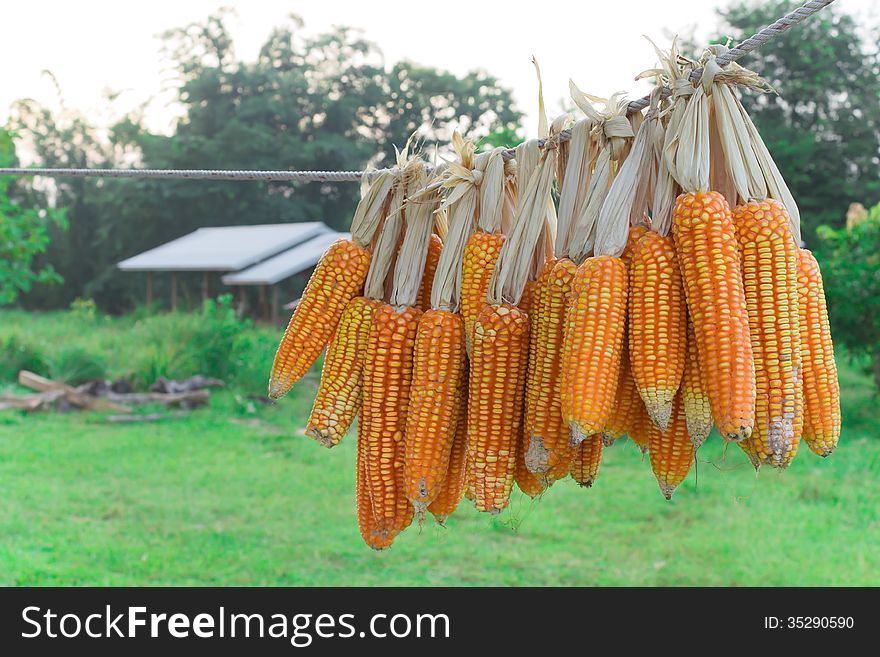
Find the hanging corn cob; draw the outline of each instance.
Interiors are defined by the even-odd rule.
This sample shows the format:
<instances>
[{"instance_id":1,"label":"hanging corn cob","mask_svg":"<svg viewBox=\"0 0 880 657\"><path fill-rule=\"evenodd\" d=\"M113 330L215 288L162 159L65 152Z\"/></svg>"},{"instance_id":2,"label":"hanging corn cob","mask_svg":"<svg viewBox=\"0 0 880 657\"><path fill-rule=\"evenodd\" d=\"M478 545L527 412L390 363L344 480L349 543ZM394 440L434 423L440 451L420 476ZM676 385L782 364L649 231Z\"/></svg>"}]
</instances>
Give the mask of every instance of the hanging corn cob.
<instances>
[{"instance_id":1,"label":"hanging corn cob","mask_svg":"<svg viewBox=\"0 0 880 657\"><path fill-rule=\"evenodd\" d=\"M373 311L380 302L360 296L349 301L344 310L335 334L328 349L323 366L320 385L311 412L306 430L307 435L313 437L322 445L329 448L338 444L348 431L361 406L362 398L362 377L363 357L369 334Z\"/></svg>"},{"instance_id":2,"label":"hanging corn cob","mask_svg":"<svg viewBox=\"0 0 880 657\"><path fill-rule=\"evenodd\" d=\"M582 487L592 487L598 475L604 444L602 436L598 434L594 434L582 441L574 450L570 469L572 478Z\"/></svg>"},{"instance_id":3,"label":"hanging corn cob","mask_svg":"<svg viewBox=\"0 0 880 657\"><path fill-rule=\"evenodd\" d=\"M630 433L636 422L636 418L645 413L645 409L632 375L629 354L628 325L624 337L624 349L621 355L621 361L620 370L613 409L602 433L604 445L609 446L626 434ZM629 271L633 250L638 242L648 231L647 227L639 225L630 226L627 244L620 258Z\"/></svg>"},{"instance_id":4,"label":"hanging corn cob","mask_svg":"<svg viewBox=\"0 0 880 657\"><path fill-rule=\"evenodd\" d=\"M516 440L516 460L514 476L514 480L520 490L528 496L534 498L543 493L550 483L547 478L531 472L526 463L526 452L528 448L525 421L519 425L519 433ZM536 285L535 281L528 281L525 286L518 308L532 319L535 297ZM529 336L531 344L531 329Z\"/></svg>"},{"instance_id":5,"label":"hanging corn cob","mask_svg":"<svg viewBox=\"0 0 880 657\"><path fill-rule=\"evenodd\" d=\"M590 187L582 216L575 222L569 248L573 262L580 263L573 278L567 312L563 352L562 407L563 418L571 429L571 443L575 446L592 434L601 434L611 418L620 374L626 311L627 279L626 268L620 257L625 247L629 231L630 205L603 221L599 218L614 187L608 188L612 165L621 156L628 137L632 137L631 127L625 116L626 100L616 96L606 103L606 110L597 123L602 146L590 181ZM573 98L578 98L577 88L572 85ZM585 109L589 104L586 99L580 106ZM623 230L619 245L614 243Z\"/></svg>"},{"instance_id":6,"label":"hanging corn cob","mask_svg":"<svg viewBox=\"0 0 880 657\"><path fill-rule=\"evenodd\" d=\"M555 147L564 119L554 121L549 139L538 164L521 194L509 237L502 247L486 298L487 304L480 313L475 326L471 362L468 410L468 453L473 462L475 508L481 511L497 512L506 507L514 477L516 461L516 445L522 421L523 396L528 357L529 317L516 306L521 300L541 232L545 229L546 208L551 193L556 161Z\"/></svg>"},{"instance_id":7,"label":"hanging corn cob","mask_svg":"<svg viewBox=\"0 0 880 657\"><path fill-rule=\"evenodd\" d=\"M570 431L561 411L563 351L566 309L576 266L569 256L569 240L575 218L581 214L586 203L592 164L599 151L598 140L591 138L591 131L602 118L582 95L573 94L576 102L584 103L587 117L572 126L557 216L557 233L555 245L555 259L547 261L536 281L534 309L531 315L529 362L526 386L524 430L527 441L524 459L528 469L551 481L565 476L573 451L570 442ZM571 83L573 91L577 88Z\"/></svg>"},{"instance_id":8,"label":"hanging corn cob","mask_svg":"<svg viewBox=\"0 0 880 657\"><path fill-rule=\"evenodd\" d=\"M755 379L747 312L735 232L728 203L720 193L709 190L708 92L719 69L713 58L706 63L701 83L689 98L679 125L674 131L668 131L664 154L668 171L685 192L677 200L673 213L673 234L689 311L694 324L700 363L705 368L705 378L714 420L722 437L739 442L751 435L755 420Z\"/></svg>"},{"instance_id":9,"label":"hanging corn cob","mask_svg":"<svg viewBox=\"0 0 880 657\"><path fill-rule=\"evenodd\" d=\"M634 380L649 416L661 431L665 431L672 413L672 401L680 385L685 365L686 321L686 308L678 263L671 238L649 230L635 247L629 272L629 313L628 324L630 361Z\"/></svg>"},{"instance_id":10,"label":"hanging corn cob","mask_svg":"<svg viewBox=\"0 0 880 657\"><path fill-rule=\"evenodd\" d=\"M412 522L413 507L405 494L405 478L404 471L406 418L412 374L414 345L421 311L414 306L426 255L430 234L432 206L424 203L406 205L407 229L394 269L394 287L389 303L383 303L374 310L363 366L363 400L362 421L359 425L359 444L364 449L366 485L377 527L373 530L376 540L368 544L379 550ZM427 180L424 165L415 159L403 170L409 199L425 187Z\"/></svg>"},{"instance_id":11,"label":"hanging corn cob","mask_svg":"<svg viewBox=\"0 0 880 657\"><path fill-rule=\"evenodd\" d=\"M352 221L352 240L338 240L331 245L321 258L310 279L283 335L275 356L269 380L268 397L278 400L304 375L317 359L333 335L346 304L361 291L370 263L370 244L378 226L389 196L398 176L398 170L390 170L379 174L365 189ZM403 152L401 162L407 157Z\"/></svg>"},{"instance_id":12,"label":"hanging corn cob","mask_svg":"<svg viewBox=\"0 0 880 657\"><path fill-rule=\"evenodd\" d=\"M801 353L803 370L803 385L805 408L803 437L812 451L821 456L828 456L837 446L841 429L840 391L821 274L818 263L812 253L805 249L799 249L798 257L799 319Z\"/></svg>"},{"instance_id":13,"label":"hanging corn cob","mask_svg":"<svg viewBox=\"0 0 880 657\"><path fill-rule=\"evenodd\" d=\"M796 454L803 426L803 399L797 280L797 247L792 236L793 223L783 203L772 199L773 191L786 185L773 179L779 173L747 114L729 85L725 83L712 85L712 122L724 163L713 168L726 170L730 197L737 203L732 215L738 238L742 274L747 305L756 384L756 413L754 430L744 450L758 461L782 468L787 467ZM717 72L726 81L736 81L745 86L764 91L770 89L759 76L739 67ZM711 46L702 59L708 62L727 50L722 46Z\"/></svg>"},{"instance_id":14,"label":"hanging corn cob","mask_svg":"<svg viewBox=\"0 0 880 657\"><path fill-rule=\"evenodd\" d=\"M415 343L413 377L406 423L406 452L405 465L406 495L421 517L440 492L447 473L462 401L460 396L467 374L463 321L459 313L460 297L456 281L460 277L462 253L470 231L478 192L474 183L474 145L456 136L454 143L461 163L453 163L443 175L440 186L447 194L452 213L446 248L439 256L429 304L430 308L420 319Z\"/></svg>"},{"instance_id":15,"label":"hanging corn cob","mask_svg":"<svg viewBox=\"0 0 880 657\"><path fill-rule=\"evenodd\" d=\"M803 426L800 337L798 311L797 250L789 230L790 219L783 206L774 200L739 205L732 211L739 239L745 290L750 323L756 378L756 424L749 441L753 446L759 460L777 467L787 467L796 453Z\"/></svg>"},{"instance_id":16,"label":"hanging corn cob","mask_svg":"<svg viewBox=\"0 0 880 657\"><path fill-rule=\"evenodd\" d=\"M687 431L695 447L699 448L710 434L713 425L709 400L699 359L695 334L692 321L688 318L687 329L685 368L682 380L682 405L686 420Z\"/></svg>"},{"instance_id":17,"label":"hanging corn cob","mask_svg":"<svg viewBox=\"0 0 880 657\"><path fill-rule=\"evenodd\" d=\"M464 377L458 395L456 407L456 424L446 472L439 492L428 507L438 524L444 525L448 517L455 511L463 496L466 484L467 474L467 377Z\"/></svg>"},{"instance_id":18,"label":"hanging corn cob","mask_svg":"<svg viewBox=\"0 0 880 657\"><path fill-rule=\"evenodd\" d=\"M645 423L651 425L647 428L648 436L648 449L652 468L664 497L670 501L675 490L685 479L694 461L696 448L688 434L683 410L682 395L679 391L674 400L673 411L667 430L662 432L650 422Z\"/></svg>"},{"instance_id":19,"label":"hanging corn cob","mask_svg":"<svg viewBox=\"0 0 880 657\"><path fill-rule=\"evenodd\" d=\"M506 197L515 195L515 184L510 180L513 165L506 164L502 156L503 149L498 148L493 153L494 157L487 163L485 170L475 175L475 181L479 186L479 213L475 230L470 236L464 250L461 277L461 314L464 322L467 350L470 355L473 331L477 317L485 304L486 294L504 238L503 229Z\"/></svg>"}]
</instances>

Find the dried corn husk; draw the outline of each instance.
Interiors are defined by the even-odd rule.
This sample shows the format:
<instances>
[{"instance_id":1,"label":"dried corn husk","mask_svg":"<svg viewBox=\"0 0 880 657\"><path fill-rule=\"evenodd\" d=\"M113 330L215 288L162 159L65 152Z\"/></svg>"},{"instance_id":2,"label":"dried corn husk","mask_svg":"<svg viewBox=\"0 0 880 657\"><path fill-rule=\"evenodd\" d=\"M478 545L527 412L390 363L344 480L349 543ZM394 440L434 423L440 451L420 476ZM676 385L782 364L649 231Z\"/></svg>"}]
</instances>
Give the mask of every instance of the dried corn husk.
<instances>
[{"instance_id":1,"label":"dried corn husk","mask_svg":"<svg viewBox=\"0 0 880 657\"><path fill-rule=\"evenodd\" d=\"M599 148L587 189L586 200L572 226L569 242L569 255L574 262L579 263L594 252L597 224L600 212L613 181L620 160L628 151L627 142L633 135L631 122L626 116L628 103L621 94L616 94L606 100L582 93L572 82L572 97L578 106L590 117L597 117L596 124L593 133L598 142ZM591 102L604 102L606 108L601 113L596 111Z\"/></svg>"},{"instance_id":2,"label":"dried corn husk","mask_svg":"<svg viewBox=\"0 0 880 657\"><path fill-rule=\"evenodd\" d=\"M650 109L651 118L641 122L630 149L629 155L623 163L609 191L600 211L596 228L595 255L608 255L619 257L627 244L632 216L641 217L645 215L648 209L648 191L656 175L657 159L657 145L662 136L662 125L659 120L660 86L652 94L652 101Z\"/></svg>"}]
</instances>

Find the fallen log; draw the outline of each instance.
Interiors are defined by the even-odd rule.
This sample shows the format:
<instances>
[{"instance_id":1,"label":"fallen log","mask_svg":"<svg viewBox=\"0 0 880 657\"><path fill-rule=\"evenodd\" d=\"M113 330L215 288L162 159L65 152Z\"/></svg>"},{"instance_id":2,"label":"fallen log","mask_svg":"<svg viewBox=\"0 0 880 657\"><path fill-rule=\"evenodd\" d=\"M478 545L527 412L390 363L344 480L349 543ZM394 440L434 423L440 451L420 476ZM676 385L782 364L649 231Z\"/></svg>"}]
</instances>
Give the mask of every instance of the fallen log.
<instances>
[{"instance_id":1,"label":"fallen log","mask_svg":"<svg viewBox=\"0 0 880 657\"><path fill-rule=\"evenodd\" d=\"M196 375L187 379L181 380L170 380L164 377L159 377L155 383L150 387L150 391L165 394L189 392L214 387L225 387L225 382L219 379L211 378L201 375Z\"/></svg>"},{"instance_id":2,"label":"fallen log","mask_svg":"<svg viewBox=\"0 0 880 657\"><path fill-rule=\"evenodd\" d=\"M137 415L139 414L113 415L105 416L104 421L108 423L118 423L122 424L129 423L143 423L160 421L166 419L181 418L190 414L185 411L178 411L171 413L156 413Z\"/></svg>"},{"instance_id":3,"label":"fallen log","mask_svg":"<svg viewBox=\"0 0 880 657\"><path fill-rule=\"evenodd\" d=\"M127 413L131 411L129 407L101 398L77 391L75 388L66 384L48 379L26 370L20 370L18 378L18 383L23 386L39 392L60 391L68 402L77 407L100 411L110 411L120 413Z\"/></svg>"},{"instance_id":4,"label":"fallen log","mask_svg":"<svg viewBox=\"0 0 880 657\"><path fill-rule=\"evenodd\" d=\"M105 398L109 401L133 405L139 405L157 403L168 406L180 406L189 408L206 405L211 395L208 390L194 390L194 391L175 393L159 393L155 392L145 393L108 393Z\"/></svg>"},{"instance_id":5,"label":"fallen log","mask_svg":"<svg viewBox=\"0 0 880 657\"><path fill-rule=\"evenodd\" d=\"M64 392L59 390L50 390L34 395L17 395L5 394L0 397L0 410L10 409L21 410L28 412L32 412L49 408L60 398L64 396Z\"/></svg>"}]
</instances>

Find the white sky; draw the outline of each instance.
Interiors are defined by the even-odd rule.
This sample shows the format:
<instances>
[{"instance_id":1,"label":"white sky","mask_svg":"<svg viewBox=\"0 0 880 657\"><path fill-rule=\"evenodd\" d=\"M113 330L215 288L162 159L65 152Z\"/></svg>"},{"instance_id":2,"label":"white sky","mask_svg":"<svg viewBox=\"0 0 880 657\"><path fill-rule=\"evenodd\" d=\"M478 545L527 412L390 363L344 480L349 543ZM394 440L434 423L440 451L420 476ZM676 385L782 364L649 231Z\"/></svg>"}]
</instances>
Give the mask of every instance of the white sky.
<instances>
[{"instance_id":1,"label":"white sky","mask_svg":"<svg viewBox=\"0 0 880 657\"><path fill-rule=\"evenodd\" d=\"M405 59L462 74L476 67L484 68L513 90L518 107L527 113L526 129L529 136L536 134L536 84L530 57L533 53L541 64L549 114L558 113L559 101L567 95L567 80L571 76L584 91L604 96L619 90L642 96L647 87L632 81L635 74L654 64L653 52L643 34L665 46L668 33L695 31L698 40L707 37L718 23L710 0L639 0L560 2L477 1L444 3L389 0L332 2L319 1L152 0L146 3L99 0L42 0L35 2L4 3L0 58L3 72L0 85L0 123L5 122L11 102L26 96L56 107L54 87L41 71L52 70L59 82L68 106L82 110L98 125L106 125L129 110L151 99L145 113L147 125L155 130L170 131L177 109L159 92L168 73L159 57L159 32L198 21L224 5L237 11L229 23L239 58L252 60L272 28L293 12L304 18L307 33L317 33L337 24L362 28L366 38L380 45L389 63ZM877 25L880 20L880 0L838 0L839 7ZM110 112L103 98L106 91L123 91ZM406 27L430 24L432 35Z\"/></svg>"}]
</instances>

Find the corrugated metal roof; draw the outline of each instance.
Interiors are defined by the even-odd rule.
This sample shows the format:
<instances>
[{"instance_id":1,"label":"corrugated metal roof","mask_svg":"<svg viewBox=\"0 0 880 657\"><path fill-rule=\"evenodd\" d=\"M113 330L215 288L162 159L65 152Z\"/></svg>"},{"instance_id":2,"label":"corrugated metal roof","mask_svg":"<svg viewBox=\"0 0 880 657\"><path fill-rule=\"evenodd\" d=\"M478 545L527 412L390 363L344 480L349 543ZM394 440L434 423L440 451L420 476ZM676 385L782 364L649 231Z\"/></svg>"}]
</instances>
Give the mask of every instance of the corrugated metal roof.
<instances>
[{"instance_id":1,"label":"corrugated metal roof","mask_svg":"<svg viewBox=\"0 0 880 657\"><path fill-rule=\"evenodd\" d=\"M242 271L222 276L222 282L227 285L247 285L274 284L291 276L314 266L329 246L339 238L350 238L350 233L327 232L294 247Z\"/></svg>"},{"instance_id":2,"label":"corrugated metal roof","mask_svg":"<svg viewBox=\"0 0 880 657\"><path fill-rule=\"evenodd\" d=\"M189 234L117 263L120 269L129 271L236 271L266 259L284 250L332 230L322 222L303 222L299 223L200 228Z\"/></svg>"}]
</instances>

